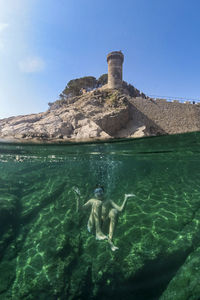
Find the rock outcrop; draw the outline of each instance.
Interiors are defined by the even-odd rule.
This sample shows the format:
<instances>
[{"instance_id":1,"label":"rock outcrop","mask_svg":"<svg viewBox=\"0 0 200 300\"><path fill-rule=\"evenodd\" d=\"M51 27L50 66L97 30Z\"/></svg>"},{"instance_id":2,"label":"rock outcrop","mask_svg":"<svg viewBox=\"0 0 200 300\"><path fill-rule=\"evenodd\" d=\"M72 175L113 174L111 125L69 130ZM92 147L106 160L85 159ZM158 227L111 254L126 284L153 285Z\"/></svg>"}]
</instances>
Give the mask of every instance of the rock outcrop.
<instances>
[{"instance_id":1,"label":"rock outcrop","mask_svg":"<svg viewBox=\"0 0 200 300\"><path fill-rule=\"evenodd\" d=\"M83 95L70 98L64 101L57 101L51 105L49 109L43 113L33 114L22 116L12 117L0 120L0 139L27 141L33 140L50 141L58 140L63 141L73 140L77 141L95 139L106 139L118 137L131 137L149 135L146 131L146 126L137 121L133 125L131 121L132 107L130 102L131 98L124 90L107 90L99 89L83 94Z\"/></svg>"},{"instance_id":2,"label":"rock outcrop","mask_svg":"<svg viewBox=\"0 0 200 300\"><path fill-rule=\"evenodd\" d=\"M147 97L135 89L131 93L126 86L118 90L113 90L107 89L104 87L91 91L85 93L79 96L71 97L64 100L58 100L53 103L50 103L50 107L46 112L22 116L12 117L0 120L0 139L15 141L36 141L53 142L58 141L62 142L71 141L86 141L91 140L119 138L139 137L161 135L182 133L196 131L200 131L200 105L196 104L180 103L176 101L172 102L168 102L163 99L154 100Z\"/></svg>"}]
</instances>

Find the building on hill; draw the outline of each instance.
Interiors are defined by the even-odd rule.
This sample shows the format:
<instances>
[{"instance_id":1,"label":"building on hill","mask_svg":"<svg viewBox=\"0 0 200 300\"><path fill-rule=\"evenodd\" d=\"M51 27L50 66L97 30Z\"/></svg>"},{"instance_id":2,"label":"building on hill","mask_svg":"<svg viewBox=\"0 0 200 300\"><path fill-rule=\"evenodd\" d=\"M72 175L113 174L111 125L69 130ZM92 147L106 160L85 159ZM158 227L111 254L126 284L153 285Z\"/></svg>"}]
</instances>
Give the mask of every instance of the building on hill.
<instances>
[{"instance_id":1,"label":"building on hill","mask_svg":"<svg viewBox=\"0 0 200 300\"><path fill-rule=\"evenodd\" d=\"M120 51L112 51L114 52L110 52L107 56L108 70L108 85L107 87L111 89L117 89L122 87L123 80L122 77L122 69L124 58L124 56L122 52Z\"/></svg>"}]
</instances>

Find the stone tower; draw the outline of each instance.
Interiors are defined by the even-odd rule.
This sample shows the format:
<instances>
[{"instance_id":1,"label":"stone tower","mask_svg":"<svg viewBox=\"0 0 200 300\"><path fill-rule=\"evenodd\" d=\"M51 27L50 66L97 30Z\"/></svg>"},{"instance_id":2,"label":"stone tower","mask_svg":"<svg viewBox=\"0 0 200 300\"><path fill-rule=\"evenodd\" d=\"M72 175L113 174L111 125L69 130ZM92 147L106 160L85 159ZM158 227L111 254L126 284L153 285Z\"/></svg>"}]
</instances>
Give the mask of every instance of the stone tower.
<instances>
[{"instance_id":1,"label":"stone tower","mask_svg":"<svg viewBox=\"0 0 200 300\"><path fill-rule=\"evenodd\" d=\"M122 87L122 67L124 59L124 56L122 52L120 51L113 51L115 52L111 52L107 55L108 71L108 88L115 89Z\"/></svg>"}]
</instances>

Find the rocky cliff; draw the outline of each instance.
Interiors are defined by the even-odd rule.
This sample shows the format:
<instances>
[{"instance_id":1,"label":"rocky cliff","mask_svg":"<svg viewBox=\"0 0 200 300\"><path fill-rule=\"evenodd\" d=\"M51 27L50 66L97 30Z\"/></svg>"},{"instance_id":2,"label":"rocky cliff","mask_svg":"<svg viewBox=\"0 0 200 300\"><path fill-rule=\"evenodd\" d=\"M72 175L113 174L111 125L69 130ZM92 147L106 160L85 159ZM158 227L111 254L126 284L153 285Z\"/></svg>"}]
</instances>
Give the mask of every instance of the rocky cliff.
<instances>
[{"instance_id":1,"label":"rocky cliff","mask_svg":"<svg viewBox=\"0 0 200 300\"><path fill-rule=\"evenodd\" d=\"M80 96L72 97L64 101L57 101L51 105L49 109L43 113L33 114L22 116L12 117L0 120L0 138L4 139L19 140L21 141L32 140L52 141L57 140L63 141L74 140L78 141L82 140L97 139L106 139L118 137L131 137L148 135L145 124L137 121L132 122L132 112L131 97L123 90L105 90L99 89L94 91L88 92Z\"/></svg>"},{"instance_id":2,"label":"rocky cliff","mask_svg":"<svg viewBox=\"0 0 200 300\"><path fill-rule=\"evenodd\" d=\"M174 102L168 102L164 100L154 100L147 97L135 89L139 93L134 97L130 96L126 89L114 90L100 88L89 92L63 100L59 100L50 104L50 108L46 112L22 116L12 117L0 120L0 139L23 141L53 141L84 141L98 139L103 139L137 137L182 133L200 130L200 105Z\"/></svg>"}]
</instances>

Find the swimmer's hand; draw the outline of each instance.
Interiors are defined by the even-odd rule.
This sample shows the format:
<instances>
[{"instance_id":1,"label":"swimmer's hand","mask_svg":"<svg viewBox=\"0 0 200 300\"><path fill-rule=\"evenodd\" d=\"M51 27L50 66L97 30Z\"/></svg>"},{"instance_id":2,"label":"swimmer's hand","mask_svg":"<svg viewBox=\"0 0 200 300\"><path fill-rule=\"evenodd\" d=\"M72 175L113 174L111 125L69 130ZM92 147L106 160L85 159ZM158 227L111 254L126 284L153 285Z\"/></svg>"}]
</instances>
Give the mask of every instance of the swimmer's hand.
<instances>
[{"instance_id":1,"label":"swimmer's hand","mask_svg":"<svg viewBox=\"0 0 200 300\"><path fill-rule=\"evenodd\" d=\"M79 196L81 196L81 193L78 187L72 187L72 190Z\"/></svg>"},{"instance_id":2,"label":"swimmer's hand","mask_svg":"<svg viewBox=\"0 0 200 300\"><path fill-rule=\"evenodd\" d=\"M133 194L125 194L125 197L126 199L130 197L135 197L137 195Z\"/></svg>"}]
</instances>

